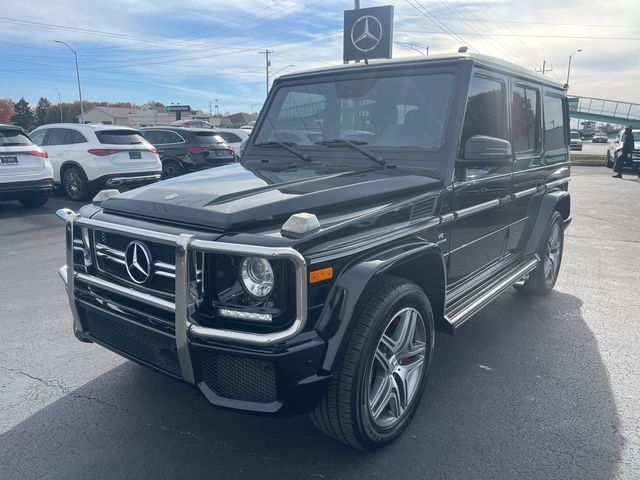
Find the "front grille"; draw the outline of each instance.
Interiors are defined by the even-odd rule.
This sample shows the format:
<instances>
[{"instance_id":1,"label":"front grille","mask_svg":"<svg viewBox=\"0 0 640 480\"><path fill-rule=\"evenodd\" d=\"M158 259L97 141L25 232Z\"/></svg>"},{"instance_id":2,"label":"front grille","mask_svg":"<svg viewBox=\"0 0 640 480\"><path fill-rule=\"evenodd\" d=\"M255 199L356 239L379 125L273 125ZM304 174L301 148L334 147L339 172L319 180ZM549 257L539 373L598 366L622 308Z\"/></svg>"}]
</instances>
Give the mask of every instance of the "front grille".
<instances>
[{"instance_id":1,"label":"front grille","mask_svg":"<svg viewBox=\"0 0 640 480\"><path fill-rule=\"evenodd\" d=\"M270 403L277 399L274 365L270 362L232 355L200 352L200 364L204 383L221 397L230 399L260 403Z\"/></svg>"},{"instance_id":2,"label":"front grille","mask_svg":"<svg viewBox=\"0 0 640 480\"><path fill-rule=\"evenodd\" d=\"M177 376L180 376L180 369L174 339L169 336L154 332L146 328L140 327L106 317L87 309L85 319L89 335L98 341L145 363Z\"/></svg>"},{"instance_id":3,"label":"front grille","mask_svg":"<svg viewBox=\"0 0 640 480\"><path fill-rule=\"evenodd\" d=\"M132 281L127 271L126 266L125 252L129 244L136 239L122 235L101 231L94 231L94 243L98 268L102 271L130 285L141 286ZM151 254L153 263L152 276L150 280L144 284L142 288L173 295L175 291L175 247L155 242L144 242Z\"/></svg>"}]
</instances>

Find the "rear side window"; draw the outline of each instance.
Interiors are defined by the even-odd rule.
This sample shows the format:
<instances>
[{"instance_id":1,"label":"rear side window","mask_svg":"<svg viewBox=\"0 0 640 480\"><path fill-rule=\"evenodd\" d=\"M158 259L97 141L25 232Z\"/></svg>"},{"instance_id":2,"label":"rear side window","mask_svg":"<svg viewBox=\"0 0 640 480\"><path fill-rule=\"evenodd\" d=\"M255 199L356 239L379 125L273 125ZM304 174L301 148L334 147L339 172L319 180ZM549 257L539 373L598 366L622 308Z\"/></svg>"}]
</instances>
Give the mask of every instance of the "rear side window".
<instances>
[{"instance_id":1,"label":"rear side window","mask_svg":"<svg viewBox=\"0 0 640 480\"><path fill-rule=\"evenodd\" d=\"M157 131L153 131L149 130L151 131L142 131L141 134L148 142L154 145L156 145L161 143L161 133L163 132Z\"/></svg>"},{"instance_id":2,"label":"rear side window","mask_svg":"<svg viewBox=\"0 0 640 480\"><path fill-rule=\"evenodd\" d=\"M67 143L74 144L82 143L86 143L87 141L83 134L75 130L71 129L70 128L67 139Z\"/></svg>"},{"instance_id":3,"label":"rear side window","mask_svg":"<svg viewBox=\"0 0 640 480\"><path fill-rule=\"evenodd\" d=\"M101 131L96 131L96 136L100 143L114 145L133 145L145 143L144 139L139 132L130 130L105 130Z\"/></svg>"},{"instance_id":4,"label":"rear side window","mask_svg":"<svg viewBox=\"0 0 640 480\"><path fill-rule=\"evenodd\" d=\"M46 140L46 145L48 146L59 145L63 145L67 143L66 141L68 130L61 128L51 128L48 136Z\"/></svg>"},{"instance_id":5,"label":"rear side window","mask_svg":"<svg viewBox=\"0 0 640 480\"><path fill-rule=\"evenodd\" d=\"M539 151L541 146L540 123L540 102L539 93L536 89L518 86L513 88L512 111L512 145L515 153L535 153Z\"/></svg>"},{"instance_id":6,"label":"rear side window","mask_svg":"<svg viewBox=\"0 0 640 480\"><path fill-rule=\"evenodd\" d=\"M505 88L503 82L493 79L480 76L474 76L469 87L467 106L462 135L461 150L464 150L465 143L471 136L482 135L498 138L506 139L506 103Z\"/></svg>"},{"instance_id":7,"label":"rear side window","mask_svg":"<svg viewBox=\"0 0 640 480\"><path fill-rule=\"evenodd\" d=\"M213 145L218 144L225 143L224 139L217 133L209 132L194 132L193 135L195 143L199 145Z\"/></svg>"},{"instance_id":8,"label":"rear side window","mask_svg":"<svg viewBox=\"0 0 640 480\"><path fill-rule=\"evenodd\" d=\"M30 136L33 142L38 145L43 145L44 139L48 131L48 129L43 129L31 133Z\"/></svg>"},{"instance_id":9,"label":"rear side window","mask_svg":"<svg viewBox=\"0 0 640 480\"><path fill-rule=\"evenodd\" d=\"M544 146L546 151L552 151L566 148L565 131L565 120L562 97L547 94L544 98L544 125L545 131Z\"/></svg>"},{"instance_id":10,"label":"rear side window","mask_svg":"<svg viewBox=\"0 0 640 480\"><path fill-rule=\"evenodd\" d=\"M0 146L14 146L31 145L33 144L29 137L19 130L15 129L0 129Z\"/></svg>"}]
</instances>

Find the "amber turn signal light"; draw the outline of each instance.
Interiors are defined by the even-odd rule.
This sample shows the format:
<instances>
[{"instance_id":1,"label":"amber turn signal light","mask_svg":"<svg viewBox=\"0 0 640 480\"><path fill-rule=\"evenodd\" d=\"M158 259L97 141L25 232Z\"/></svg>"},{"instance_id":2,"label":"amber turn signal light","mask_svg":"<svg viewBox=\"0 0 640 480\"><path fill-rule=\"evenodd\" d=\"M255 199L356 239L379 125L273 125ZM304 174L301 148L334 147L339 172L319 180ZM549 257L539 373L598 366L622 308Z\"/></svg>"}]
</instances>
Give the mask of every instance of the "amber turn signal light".
<instances>
[{"instance_id":1,"label":"amber turn signal light","mask_svg":"<svg viewBox=\"0 0 640 480\"><path fill-rule=\"evenodd\" d=\"M333 267L328 267L323 269L317 270L310 272L309 277L309 282L312 284L331 279L333 276Z\"/></svg>"}]
</instances>

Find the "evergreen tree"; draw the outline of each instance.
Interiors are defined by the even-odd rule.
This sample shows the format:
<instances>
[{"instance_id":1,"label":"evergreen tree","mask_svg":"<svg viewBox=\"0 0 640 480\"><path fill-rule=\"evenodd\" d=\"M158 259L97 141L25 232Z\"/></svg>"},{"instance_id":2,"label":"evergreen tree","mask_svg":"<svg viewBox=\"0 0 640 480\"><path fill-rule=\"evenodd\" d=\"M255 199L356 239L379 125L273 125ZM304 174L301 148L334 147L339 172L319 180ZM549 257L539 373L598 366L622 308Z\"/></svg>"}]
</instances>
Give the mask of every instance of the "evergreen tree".
<instances>
[{"instance_id":1,"label":"evergreen tree","mask_svg":"<svg viewBox=\"0 0 640 480\"><path fill-rule=\"evenodd\" d=\"M52 107L52 105L46 97L41 97L39 100L35 109L35 114L36 126L42 125L46 123L46 118L48 109Z\"/></svg>"},{"instance_id":2,"label":"evergreen tree","mask_svg":"<svg viewBox=\"0 0 640 480\"><path fill-rule=\"evenodd\" d=\"M13 123L20 126L26 130L29 130L33 124L35 119L34 114L28 102L22 97L14 106L15 113L11 119Z\"/></svg>"}]
</instances>

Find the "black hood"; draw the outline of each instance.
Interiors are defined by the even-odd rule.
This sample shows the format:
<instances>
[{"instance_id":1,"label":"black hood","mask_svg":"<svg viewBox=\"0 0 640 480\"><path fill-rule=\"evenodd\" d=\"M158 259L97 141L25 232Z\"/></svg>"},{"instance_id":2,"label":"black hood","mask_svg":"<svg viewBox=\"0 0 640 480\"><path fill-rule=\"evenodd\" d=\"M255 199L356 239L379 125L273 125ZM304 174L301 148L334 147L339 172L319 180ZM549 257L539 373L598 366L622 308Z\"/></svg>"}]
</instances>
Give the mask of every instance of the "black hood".
<instances>
[{"instance_id":1,"label":"black hood","mask_svg":"<svg viewBox=\"0 0 640 480\"><path fill-rule=\"evenodd\" d=\"M308 212L318 214L329 213L338 209L344 213L374 206L403 198L410 194L424 193L442 184L441 180L423 175L403 174L395 170L380 168L337 172L306 165L295 166L285 169L258 169L238 163L186 175L133 190L105 201L103 205L105 212L223 231L246 231L277 222L281 223L293 213Z\"/></svg>"}]
</instances>

